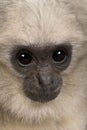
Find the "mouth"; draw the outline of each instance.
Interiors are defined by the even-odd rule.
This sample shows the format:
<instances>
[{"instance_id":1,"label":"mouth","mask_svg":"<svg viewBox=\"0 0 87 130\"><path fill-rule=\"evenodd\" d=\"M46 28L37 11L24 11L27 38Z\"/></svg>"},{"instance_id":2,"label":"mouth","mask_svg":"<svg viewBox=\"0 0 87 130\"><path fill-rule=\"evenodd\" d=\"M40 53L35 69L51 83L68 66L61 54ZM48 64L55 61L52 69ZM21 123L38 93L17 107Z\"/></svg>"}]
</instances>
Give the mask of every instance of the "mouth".
<instances>
[{"instance_id":1,"label":"mouth","mask_svg":"<svg viewBox=\"0 0 87 130\"><path fill-rule=\"evenodd\" d=\"M41 91L43 90L36 92L31 91L33 92L30 91L25 91L27 97L32 100L36 102L45 103L46 103L55 99L56 99L60 92L60 89L58 89L54 91Z\"/></svg>"}]
</instances>

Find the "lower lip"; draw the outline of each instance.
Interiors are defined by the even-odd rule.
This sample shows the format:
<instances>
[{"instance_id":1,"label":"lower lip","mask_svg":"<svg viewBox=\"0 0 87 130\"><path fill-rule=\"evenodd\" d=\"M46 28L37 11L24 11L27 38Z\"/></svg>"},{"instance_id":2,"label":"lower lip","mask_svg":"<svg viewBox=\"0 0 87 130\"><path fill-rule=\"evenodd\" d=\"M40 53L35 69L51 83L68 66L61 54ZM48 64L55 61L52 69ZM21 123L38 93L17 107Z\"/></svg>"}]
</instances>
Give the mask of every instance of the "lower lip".
<instances>
[{"instance_id":1,"label":"lower lip","mask_svg":"<svg viewBox=\"0 0 87 130\"><path fill-rule=\"evenodd\" d=\"M51 92L50 94L45 93L35 94L33 93L29 93L28 92L27 97L33 101L42 103L46 103L51 101L55 99L56 99L60 92L59 88L58 90L55 90L55 92Z\"/></svg>"}]
</instances>

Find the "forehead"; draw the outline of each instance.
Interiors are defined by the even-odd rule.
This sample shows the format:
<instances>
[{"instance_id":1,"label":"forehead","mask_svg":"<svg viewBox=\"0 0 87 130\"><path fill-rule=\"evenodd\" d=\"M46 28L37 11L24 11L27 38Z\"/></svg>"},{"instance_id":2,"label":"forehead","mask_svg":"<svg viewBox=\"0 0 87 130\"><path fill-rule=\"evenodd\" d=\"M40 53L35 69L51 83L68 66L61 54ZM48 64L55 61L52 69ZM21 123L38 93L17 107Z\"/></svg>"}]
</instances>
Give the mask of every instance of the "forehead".
<instances>
[{"instance_id":1,"label":"forehead","mask_svg":"<svg viewBox=\"0 0 87 130\"><path fill-rule=\"evenodd\" d=\"M3 18L5 22L2 22L2 27L0 32L3 39L10 39L10 41L13 39L19 42L16 43L19 44L36 44L40 43L40 45L53 43L58 44L66 42L73 41L73 45L74 43L74 39L75 41L82 38L83 36L83 34L80 27L79 27L74 15L74 14L71 13L70 8L69 10L66 4L65 4L60 0L19 0L7 0L7 4L6 2L1 2L2 7L3 8L1 9L5 11L1 11L6 15L2 16L6 18ZM12 43L14 42L9 42L9 44L14 44ZM2 13L1 13L2 15L4 14ZM5 31L2 31L3 30ZM24 42L25 41L27 42Z\"/></svg>"}]
</instances>

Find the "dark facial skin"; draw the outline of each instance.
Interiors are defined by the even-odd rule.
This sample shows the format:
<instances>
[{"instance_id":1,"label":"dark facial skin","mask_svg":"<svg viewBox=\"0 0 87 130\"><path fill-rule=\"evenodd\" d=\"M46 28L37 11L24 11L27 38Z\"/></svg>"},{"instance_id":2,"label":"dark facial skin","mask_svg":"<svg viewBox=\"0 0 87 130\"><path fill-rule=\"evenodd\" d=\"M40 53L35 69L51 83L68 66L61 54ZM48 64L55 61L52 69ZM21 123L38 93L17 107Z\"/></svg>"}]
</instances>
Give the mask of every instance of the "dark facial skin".
<instances>
[{"instance_id":1,"label":"dark facial skin","mask_svg":"<svg viewBox=\"0 0 87 130\"><path fill-rule=\"evenodd\" d=\"M31 100L39 102L47 102L52 100L56 98L58 95L61 89L62 83L63 85L63 80L61 74L61 72L65 70L69 65L71 60L72 50L72 48L70 44L61 44L63 45L53 46L46 46L42 47L32 46L14 46L11 52L11 62L14 68L20 73L24 76L24 82L23 86L25 95L31 99Z\"/></svg>"}]
</instances>

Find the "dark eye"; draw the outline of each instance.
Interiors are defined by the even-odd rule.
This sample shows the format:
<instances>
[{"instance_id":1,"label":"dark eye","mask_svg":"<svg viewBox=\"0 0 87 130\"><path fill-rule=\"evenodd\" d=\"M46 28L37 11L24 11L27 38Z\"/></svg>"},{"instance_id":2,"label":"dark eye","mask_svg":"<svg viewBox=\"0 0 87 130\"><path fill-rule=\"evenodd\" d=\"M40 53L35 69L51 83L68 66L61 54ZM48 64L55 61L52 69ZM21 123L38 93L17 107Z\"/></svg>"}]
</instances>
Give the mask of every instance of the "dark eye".
<instances>
[{"instance_id":1,"label":"dark eye","mask_svg":"<svg viewBox=\"0 0 87 130\"><path fill-rule=\"evenodd\" d=\"M31 53L27 50L22 50L18 52L17 55L17 61L20 65L25 66L29 65L32 61L32 57Z\"/></svg>"},{"instance_id":2,"label":"dark eye","mask_svg":"<svg viewBox=\"0 0 87 130\"><path fill-rule=\"evenodd\" d=\"M56 50L55 50L53 54L53 56L52 56L54 61L59 63L63 63L67 60L68 54L67 50L64 48L60 48Z\"/></svg>"}]
</instances>

